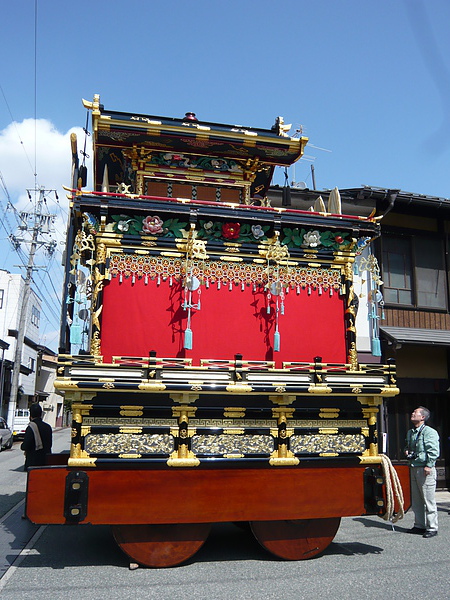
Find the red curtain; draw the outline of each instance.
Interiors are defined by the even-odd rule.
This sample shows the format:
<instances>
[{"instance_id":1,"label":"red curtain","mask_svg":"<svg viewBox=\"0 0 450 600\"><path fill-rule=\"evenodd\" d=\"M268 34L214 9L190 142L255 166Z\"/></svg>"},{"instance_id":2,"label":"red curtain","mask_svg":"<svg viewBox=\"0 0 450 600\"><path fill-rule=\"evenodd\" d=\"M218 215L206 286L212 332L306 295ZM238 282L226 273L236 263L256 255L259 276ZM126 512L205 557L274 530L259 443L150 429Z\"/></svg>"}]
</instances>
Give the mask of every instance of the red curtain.
<instances>
[{"instance_id":1,"label":"red curtain","mask_svg":"<svg viewBox=\"0 0 450 600\"><path fill-rule=\"evenodd\" d=\"M280 351L274 352L274 344L276 297L272 296L268 315L266 294L260 287L255 290L250 286L233 285L232 289L223 285L220 290L215 283L208 288L201 286L201 310L192 309L191 328L193 335L193 349L188 351L183 348L185 331L187 324L187 312L182 307L184 293L180 282L174 280L171 287L168 280L157 284L156 280L149 280L147 286L141 278L132 283L132 278L124 278L121 283L118 277L106 282L103 293L103 308L101 316L101 350L105 362L110 362L112 355L147 357L150 351L155 350L158 356L166 358L180 357L193 358L194 364L198 364L200 359L233 359L236 353L242 354L245 360L275 360L279 368L283 361L312 362L315 356L321 356L324 362L346 363L346 352L344 311L344 298L335 291L331 297L329 291L319 294L318 289L312 289L310 295L304 288L299 295L292 289L285 295L283 316L279 311L278 327L280 335ZM193 292L192 302L198 303L198 292Z\"/></svg>"}]
</instances>

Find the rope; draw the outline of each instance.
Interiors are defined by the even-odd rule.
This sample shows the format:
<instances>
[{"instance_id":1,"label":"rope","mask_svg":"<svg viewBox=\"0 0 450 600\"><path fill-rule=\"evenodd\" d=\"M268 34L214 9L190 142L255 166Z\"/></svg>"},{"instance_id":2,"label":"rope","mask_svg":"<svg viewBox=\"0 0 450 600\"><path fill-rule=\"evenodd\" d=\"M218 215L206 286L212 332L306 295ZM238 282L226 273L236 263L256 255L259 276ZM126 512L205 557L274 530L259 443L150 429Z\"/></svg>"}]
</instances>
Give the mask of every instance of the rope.
<instances>
[{"instance_id":1,"label":"rope","mask_svg":"<svg viewBox=\"0 0 450 600\"><path fill-rule=\"evenodd\" d=\"M403 518L404 514L404 499L402 487L397 473L389 457L383 454L380 454L382 469L386 484L386 512L382 519L395 523ZM395 500L396 498L399 508L398 513L395 513Z\"/></svg>"}]
</instances>

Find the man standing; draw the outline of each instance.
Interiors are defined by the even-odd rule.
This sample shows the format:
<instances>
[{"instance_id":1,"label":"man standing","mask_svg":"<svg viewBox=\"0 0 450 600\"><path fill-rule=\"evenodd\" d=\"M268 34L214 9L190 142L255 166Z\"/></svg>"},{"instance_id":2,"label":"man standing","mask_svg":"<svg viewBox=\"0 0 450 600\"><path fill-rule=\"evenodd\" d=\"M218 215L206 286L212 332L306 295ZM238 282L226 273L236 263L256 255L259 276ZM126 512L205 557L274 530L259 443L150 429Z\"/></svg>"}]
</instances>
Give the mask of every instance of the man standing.
<instances>
[{"instance_id":1,"label":"man standing","mask_svg":"<svg viewBox=\"0 0 450 600\"><path fill-rule=\"evenodd\" d=\"M435 464L439 454L439 437L436 430L426 425L430 412L426 407L418 407L411 415L412 428L407 432L405 452L410 464L411 480L411 490L412 508L415 515L414 527L409 532L421 535L425 538L430 538L438 535L438 520L435 496L436 484L436 471Z\"/></svg>"},{"instance_id":2,"label":"man standing","mask_svg":"<svg viewBox=\"0 0 450 600\"><path fill-rule=\"evenodd\" d=\"M23 442L20 447L25 453L25 470L32 466L38 466L45 465L45 455L51 452L52 442L52 429L50 425L42 421L42 409L39 403L33 403L30 408L30 423L26 429Z\"/></svg>"}]
</instances>

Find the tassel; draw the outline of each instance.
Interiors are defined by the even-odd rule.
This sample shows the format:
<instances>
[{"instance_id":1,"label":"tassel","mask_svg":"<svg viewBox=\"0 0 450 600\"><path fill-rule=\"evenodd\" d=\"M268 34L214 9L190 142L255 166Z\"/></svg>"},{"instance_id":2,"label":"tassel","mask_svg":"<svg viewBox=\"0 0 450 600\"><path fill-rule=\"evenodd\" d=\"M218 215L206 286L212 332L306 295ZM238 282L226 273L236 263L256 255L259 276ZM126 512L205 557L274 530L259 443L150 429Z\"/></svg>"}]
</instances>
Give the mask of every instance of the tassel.
<instances>
[{"instance_id":1,"label":"tassel","mask_svg":"<svg viewBox=\"0 0 450 600\"><path fill-rule=\"evenodd\" d=\"M353 264L353 271L354 275L358 276L359 274L359 267L357 262L356 260Z\"/></svg>"},{"instance_id":2,"label":"tassel","mask_svg":"<svg viewBox=\"0 0 450 600\"><path fill-rule=\"evenodd\" d=\"M275 331L274 336L274 350L275 352L279 352L280 350L280 335L279 331Z\"/></svg>"},{"instance_id":3,"label":"tassel","mask_svg":"<svg viewBox=\"0 0 450 600\"><path fill-rule=\"evenodd\" d=\"M185 349L192 350L193 344L193 338L192 331L189 327L185 330L184 337L184 347Z\"/></svg>"},{"instance_id":4,"label":"tassel","mask_svg":"<svg viewBox=\"0 0 450 600\"><path fill-rule=\"evenodd\" d=\"M80 325L78 324L73 324L70 328L70 343L76 345L80 345L82 342L82 329Z\"/></svg>"},{"instance_id":5,"label":"tassel","mask_svg":"<svg viewBox=\"0 0 450 600\"><path fill-rule=\"evenodd\" d=\"M282 189L282 206L291 206L291 190L289 186L285 185Z\"/></svg>"},{"instance_id":6,"label":"tassel","mask_svg":"<svg viewBox=\"0 0 450 600\"><path fill-rule=\"evenodd\" d=\"M373 338L372 339L372 355L378 357L382 356L381 355L381 346L379 338L375 337Z\"/></svg>"}]
</instances>

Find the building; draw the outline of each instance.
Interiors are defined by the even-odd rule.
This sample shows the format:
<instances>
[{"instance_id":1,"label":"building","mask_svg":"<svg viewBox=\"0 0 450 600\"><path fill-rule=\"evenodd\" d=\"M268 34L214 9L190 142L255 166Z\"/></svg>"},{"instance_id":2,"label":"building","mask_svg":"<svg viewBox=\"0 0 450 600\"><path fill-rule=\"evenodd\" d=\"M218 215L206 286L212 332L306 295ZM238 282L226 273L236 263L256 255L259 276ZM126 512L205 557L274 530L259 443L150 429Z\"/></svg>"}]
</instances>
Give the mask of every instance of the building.
<instances>
[{"instance_id":1,"label":"building","mask_svg":"<svg viewBox=\"0 0 450 600\"><path fill-rule=\"evenodd\" d=\"M3 398L2 415L7 418L8 424L12 427L13 410L8 392L6 395L6 390L10 388L8 371L14 363L20 316L20 309L25 288L25 279L19 274L13 274L5 270L0 270L0 338L9 346L4 348L3 360L5 364L5 394ZM31 290L28 303L26 316L25 333L20 371L19 386L17 401L17 408L26 408L35 399L40 319L41 311L41 300L35 292Z\"/></svg>"},{"instance_id":2,"label":"building","mask_svg":"<svg viewBox=\"0 0 450 600\"><path fill-rule=\"evenodd\" d=\"M57 354L45 346L38 346L38 350L36 376L36 385L35 400L40 403L44 412L44 420L53 427L58 427L64 425L64 408L62 396L55 391L54 382L56 376L57 364Z\"/></svg>"},{"instance_id":3,"label":"building","mask_svg":"<svg viewBox=\"0 0 450 600\"><path fill-rule=\"evenodd\" d=\"M385 402L379 429L386 441L385 448L392 459L402 460L405 436L410 424L409 415L418 405L426 406L433 413L429 424L438 430L441 440L441 457L438 464L438 487L448 487L450 478L449 424L450 420L449 396L450 386L450 289L449 272L450 199L441 198L376 187L340 189L342 213L360 215L372 213L380 217L381 235L374 243L375 272L355 270L354 285L360 299L357 324L357 341L358 355L367 363L373 361L385 363L391 359L395 361L400 394ZM286 188L276 186L268 191L272 206L282 206L288 196L291 205L306 210L321 210L327 206L331 192L291 188L286 195ZM368 265L367 254L355 263ZM373 277L380 285L373 287Z\"/></svg>"}]
</instances>

